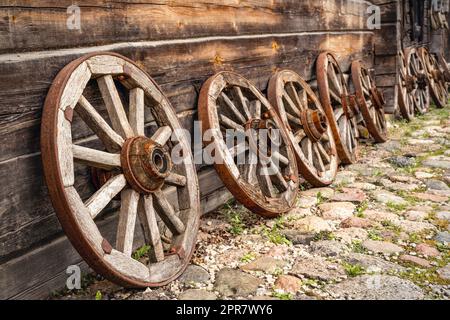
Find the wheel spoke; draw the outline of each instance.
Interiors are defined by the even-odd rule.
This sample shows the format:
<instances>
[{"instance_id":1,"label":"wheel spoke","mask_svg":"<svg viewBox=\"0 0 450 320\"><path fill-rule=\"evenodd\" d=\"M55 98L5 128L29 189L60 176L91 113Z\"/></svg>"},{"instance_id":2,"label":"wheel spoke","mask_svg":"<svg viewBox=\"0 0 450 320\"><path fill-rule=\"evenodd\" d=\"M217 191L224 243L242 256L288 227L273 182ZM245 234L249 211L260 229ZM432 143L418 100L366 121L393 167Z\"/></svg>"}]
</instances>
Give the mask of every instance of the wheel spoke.
<instances>
[{"instance_id":1,"label":"wheel spoke","mask_svg":"<svg viewBox=\"0 0 450 320\"><path fill-rule=\"evenodd\" d=\"M234 91L238 98L244 111L247 118L247 119L251 119L252 118L247 101L243 95L242 91L240 87L234 87Z\"/></svg>"},{"instance_id":2,"label":"wheel spoke","mask_svg":"<svg viewBox=\"0 0 450 320\"><path fill-rule=\"evenodd\" d=\"M274 151L272 155L273 159L277 161L279 163L285 166L288 166L289 164L289 159L279 153L278 151Z\"/></svg>"},{"instance_id":3,"label":"wheel spoke","mask_svg":"<svg viewBox=\"0 0 450 320\"><path fill-rule=\"evenodd\" d=\"M321 154L319 150L318 149L318 144L315 144L313 145L314 159L316 159L316 160L315 164L319 167L317 168L319 172L324 172L326 171L325 166L323 162Z\"/></svg>"},{"instance_id":4,"label":"wheel spoke","mask_svg":"<svg viewBox=\"0 0 450 320\"><path fill-rule=\"evenodd\" d=\"M120 168L121 164L120 154L114 154L100 151L76 145L73 145L72 150L73 148L73 154L75 161L89 166L107 170L111 170L115 168Z\"/></svg>"},{"instance_id":5,"label":"wheel spoke","mask_svg":"<svg viewBox=\"0 0 450 320\"><path fill-rule=\"evenodd\" d=\"M229 118L222 114L220 116L220 121L225 127L229 129L233 129L240 132L245 132L245 130L243 126L239 124L238 124Z\"/></svg>"},{"instance_id":6,"label":"wheel spoke","mask_svg":"<svg viewBox=\"0 0 450 320\"><path fill-rule=\"evenodd\" d=\"M129 123L121 100L113 79L111 75L107 75L97 79L98 84L113 127L116 132L120 134L124 138L130 138L134 136L134 132Z\"/></svg>"},{"instance_id":7,"label":"wheel spoke","mask_svg":"<svg viewBox=\"0 0 450 320\"><path fill-rule=\"evenodd\" d=\"M157 221L155 210L153 206L153 199L151 195L147 196L142 196L139 206L139 217L145 240L150 246L151 244L153 250L150 251L150 259L155 262L163 261L165 257L162 242L160 233Z\"/></svg>"},{"instance_id":8,"label":"wheel spoke","mask_svg":"<svg viewBox=\"0 0 450 320\"><path fill-rule=\"evenodd\" d=\"M119 175L115 176L106 182L85 204L90 213L93 220L127 184L124 174Z\"/></svg>"},{"instance_id":9,"label":"wheel spoke","mask_svg":"<svg viewBox=\"0 0 450 320\"><path fill-rule=\"evenodd\" d=\"M263 166L259 163L257 166L257 171L256 175L258 180L261 191L265 197L273 198L274 197L273 188L272 182L270 176L268 175L268 171L267 166Z\"/></svg>"},{"instance_id":10,"label":"wheel spoke","mask_svg":"<svg viewBox=\"0 0 450 320\"><path fill-rule=\"evenodd\" d=\"M329 165L331 162L331 158L327 152L324 148L321 143L318 143L317 145L319 153L321 154L323 160L324 159Z\"/></svg>"},{"instance_id":11,"label":"wheel spoke","mask_svg":"<svg viewBox=\"0 0 450 320\"><path fill-rule=\"evenodd\" d=\"M116 244L116 250L123 252L126 256L131 256L133 248L134 233L135 229L139 198L141 196L137 192L131 189L126 189L121 192L121 206L119 216L119 220L117 229Z\"/></svg>"},{"instance_id":12,"label":"wheel spoke","mask_svg":"<svg viewBox=\"0 0 450 320\"><path fill-rule=\"evenodd\" d=\"M286 91L289 91L288 94L290 93L294 98L295 102L297 102L298 107L303 110L307 108L308 106L306 103L305 105L303 100L303 104L294 85L292 82L288 82L290 83L286 86Z\"/></svg>"},{"instance_id":13,"label":"wheel spoke","mask_svg":"<svg viewBox=\"0 0 450 320\"><path fill-rule=\"evenodd\" d=\"M105 146L108 151L113 152L120 150L124 143L124 139L112 129L109 125L103 118L95 109L83 95L81 97L75 109L76 112L92 131L98 136Z\"/></svg>"},{"instance_id":14,"label":"wheel spoke","mask_svg":"<svg viewBox=\"0 0 450 320\"><path fill-rule=\"evenodd\" d=\"M262 106L261 101L257 100L250 102L250 108L252 115L253 113L254 118L259 119L261 118L261 108Z\"/></svg>"},{"instance_id":15,"label":"wheel spoke","mask_svg":"<svg viewBox=\"0 0 450 320\"><path fill-rule=\"evenodd\" d=\"M153 194L155 208L158 214L165 224L173 234L178 235L182 234L185 230L185 227L183 223L180 219L176 214L172 206L168 200L167 200L166 196L163 191L159 190Z\"/></svg>"},{"instance_id":16,"label":"wheel spoke","mask_svg":"<svg viewBox=\"0 0 450 320\"><path fill-rule=\"evenodd\" d=\"M290 107L291 115L298 117L300 114L301 113L297 106L295 104L290 97L286 91L283 96L283 97L288 103L287 105Z\"/></svg>"},{"instance_id":17,"label":"wheel spoke","mask_svg":"<svg viewBox=\"0 0 450 320\"><path fill-rule=\"evenodd\" d=\"M178 187L182 187L186 186L187 179L186 178L186 177L172 172L165 180L165 183L169 185Z\"/></svg>"},{"instance_id":18,"label":"wheel spoke","mask_svg":"<svg viewBox=\"0 0 450 320\"><path fill-rule=\"evenodd\" d=\"M299 118L288 113L286 113L288 121L289 121L295 124L295 125L302 126L302 123L300 119Z\"/></svg>"},{"instance_id":19,"label":"wheel spoke","mask_svg":"<svg viewBox=\"0 0 450 320\"><path fill-rule=\"evenodd\" d=\"M245 118L239 111L235 105L230 99L223 91L221 94L221 96L225 103L237 118L243 124L244 124L248 121Z\"/></svg>"},{"instance_id":20,"label":"wheel spoke","mask_svg":"<svg viewBox=\"0 0 450 320\"><path fill-rule=\"evenodd\" d=\"M129 112L130 114L129 119L130 117L130 123L131 127L136 135L141 136L145 135L144 129L145 130L144 124L145 120L144 109L144 91L140 88L135 88L130 91L130 104L129 108L130 108Z\"/></svg>"},{"instance_id":21,"label":"wheel spoke","mask_svg":"<svg viewBox=\"0 0 450 320\"><path fill-rule=\"evenodd\" d=\"M151 138L151 140L157 143L162 146L163 146L168 142L172 135L172 129L168 126L163 126L165 127L160 127Z\"/></svg>"}]
</instances>

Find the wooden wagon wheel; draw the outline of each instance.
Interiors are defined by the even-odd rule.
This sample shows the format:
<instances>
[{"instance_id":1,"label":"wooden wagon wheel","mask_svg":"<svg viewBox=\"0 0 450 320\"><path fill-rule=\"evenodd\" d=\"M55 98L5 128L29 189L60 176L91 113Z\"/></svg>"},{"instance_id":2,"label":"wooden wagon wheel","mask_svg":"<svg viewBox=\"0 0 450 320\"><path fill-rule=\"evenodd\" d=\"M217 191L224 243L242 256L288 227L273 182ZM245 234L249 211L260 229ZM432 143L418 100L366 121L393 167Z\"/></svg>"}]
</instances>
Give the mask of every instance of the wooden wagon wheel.
<instances>
[{"instance_id":1,"label":"wooden wagon wheel","mask_svg":"<svg viewBox=\"0 0 450 320\"><path fill-rule=\"evenodd\" d=\"M287 212L294 206L299 185L298 178L298 171L295 159L295 155L289 142L286 130L273 108L254 85L244 78L232 72L221 72L210 78L202 88L199 101L199 117L202 122L204 137L204 143L207 150L214 150L214 166L225 185L240 203L247 207L251 211L266 217L275 217Z\"/></svg>"},{"instance_id":2,"label":"wooden wagon wheel","mask_svg":"<svg viewBox=\"0 0 450 320\"><path fill-rule=\"evenodd\" d=\"M357 101L364 119L365 126L376 142L382 143L387 141L387 124L384 110L385 100L382 92L378 90L375 81L367 69L363 68L359 61L353 61L351 66L352 76L352 83L354 87Z\"/></svg>"},{"instance_id":3,"label":"wooden wagon wheel","mask_svg":"<svg viewBox=\"0 0 450 320\"><path fill-rule=\"evenodd\" d=\"M417 86L415 78L411 73L409 68L408 68L405 56L403 52L399 51L397 58L397 62L399 67L398 82L398 100L399 110L401 115L405 120L410 121L414 118L415 114L415 100L414 102L415 91L417 90Z\"/></svg>"},{"instance_id":4,"label":"wooden wagon wheel","mask_svg":"<svg viewBox=\"0 0 450 320\"><path fill-rule=\"evenodd\" d=\"M180 276L188 264L194 249L200 214L198 181L192 159L190 144L184 135L174 110L155 82L131 60L113 53L99 53L86 56L72 62L61 71L53 82L45 103L41 133L41 144L44 172L52 202L64 230L79 253L94 270L116 283L128 287L154 287L166 284ZM89 197L81 194L76 169L84 166L97 168L107 172L105 180L97 191ZM114 246L104 238L95 221L103 214L107 205L120 207L117 232ZM132 251L136 246L134 240L136 219L140 221L145 241L151 247L149 261L138 261L132 258ZM72 126L77 122L86 124L101 142L101 147L95 148L85 144L95 139L74 140ZM88 100L86 92L95 92L101 105L106 107L105 116ZM150 122L145 127L144 120L145 111L150 115ZM162 223L167 229L163 235L158 225ZM174 159L175 149L184 155ZM162 239L168 244L163 247Z\"/></svg>"},{"instance_id":5,"label":"wooden wagon wheel","mask_svg":"<svg viewBox=\"0 0 450 320\"><path fill-rule=\"evenodd\" d=\"M430 93L432 98L438 108L443 108L447 105L448 95L448 89L444 73L434 55L433 55L424 47L418 49L418 53L425 67L428 83Z\"/></svg>"},{"instance_id":6,"label":"wooden wagon wheel","mask_svg":"<svg viewBox=\"0 0 450 320\"><path fill-rule=\"evenodd\" d=\"M299 172L311 184L318 187L330 185L336 176L338 163L336 148L332 132L324 111L317 97L307 83L295 72L288 70L283 70L275 74L271 79L269 84L268 95L269 101L277 110L277 112L288 131L288 135L296 155Z\"/></svg>"},{"instance_id":7,"label":"wooden wagon wheel","mask_svg":"<svg viewBox=\"0 0 450 320\"><path fill-rule=\"evenodd\" d=\"M411 93L413 97L414 101L415 112L419 114L424 114L429 110L430 102L430 97L427 76L427 72L424 64L418 53L418 51L414 48L407 48L405 51L406 67L407 65L408 72L413 78L415 83L414 88Z\"/></svg>"},{"instance_id":8,"label":"wooden wagon wheel","mask_svg":"<svg viewBox=\"0 0 450 320\"><path fill-rule=\"evenodd\" d=\"M357 117L359 113L356 104L356 99L348 94L347 82L334 55L327 52L325 52L319 55L317 62L317 77L320 99L327 116L336 144L338 156L344 164L351 164L357 161L358 138L359 134L357 124Z\"/></svg>"}]
</instances>

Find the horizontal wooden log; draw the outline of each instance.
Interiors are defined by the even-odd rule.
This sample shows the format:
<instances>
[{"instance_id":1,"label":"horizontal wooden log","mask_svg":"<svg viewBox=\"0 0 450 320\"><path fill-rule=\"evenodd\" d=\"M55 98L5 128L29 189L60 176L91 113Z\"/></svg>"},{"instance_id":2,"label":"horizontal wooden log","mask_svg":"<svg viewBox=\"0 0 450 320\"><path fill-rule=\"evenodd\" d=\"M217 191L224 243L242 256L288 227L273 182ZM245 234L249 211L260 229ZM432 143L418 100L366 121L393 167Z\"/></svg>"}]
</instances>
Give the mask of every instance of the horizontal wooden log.
<instances>
[{"instance_id":1,"label":"horizontal wooden log","mask_svg":"<svg viewBox=\"0 0 450 320\"><path fill-rule=\"evenodd\" d=\"M0 265L0 289L0 299L42 299L48 297L52 292L65 288L67 277L66 270L68 266L77 265L85 272L91 271L86 264L77 253L65 236L60 236L55 239L36 249L24 255ZM202 197L201 203L204 214L212 212L232 198L231 194L225 189L216 184L216 189L208 194ZM117 228L117 219L114 217L101 222L101 230L103 235L113 243ZM134 246L135 250L143 244L143 237L140 230L137 226ZM211 174L207 173L202 180L211 178Z\"/></svg>"},{"instance_id":2,"label":"horizontal wooden log","mask_svg":"<svg viewBox=\"0 0 450 320\"><path fill-rule=\"evenodd\" d=\"M251 0L235 1L211 0L189 1L180 0L170 1L159 0L141 1L86 0L78 3L78 7L73 7L74 2L70 0L5 0L0 5L0 53L34 51L81 46L91 46L133 41L179 39L195 37L291 32L342 30L360 30L366 28L368 2L363 1L318 0Z\"/></svg>"}]
</instances>

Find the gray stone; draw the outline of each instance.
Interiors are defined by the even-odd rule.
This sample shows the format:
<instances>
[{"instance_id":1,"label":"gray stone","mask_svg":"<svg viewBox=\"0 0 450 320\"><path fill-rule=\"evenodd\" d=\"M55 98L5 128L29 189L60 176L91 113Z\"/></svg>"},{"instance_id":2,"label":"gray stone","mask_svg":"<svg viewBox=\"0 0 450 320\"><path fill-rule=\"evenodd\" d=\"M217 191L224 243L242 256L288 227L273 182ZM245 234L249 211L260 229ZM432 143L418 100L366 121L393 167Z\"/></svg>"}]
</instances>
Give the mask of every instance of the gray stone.
<instances>
[{"instance_id":1,"label":"gray stone","mask_svg":"<svg viewBox=\"0 0 450 320\"><path fill-rule=\"evenodd\" d=\"M292 242L293 245L308 245L313 241L315 237L315 233L308 233L300 232L296 230L288 229L281 231L282 235L284 235L288 240Z\"/></svg>"},{"instance_id":2,"label":"gray stone","mask_svg":"<svg viewBox=\"0 0 450 320\"><path fill-rule=\"evenodd\" d=\"M363 267L367 273L376 273L393 272L397 271L397 272L405 270L405 268L401 266L378 257L357 253L352 253L347 256L343 260L352 265L358 265Z\"/></svg>"},{"instance_id":3,"label":"gray stone","mask_svg":"<svg viewBox=\"0 0 450 320\"><path fill-rule=\"evenodd\" d=\"M399 246L389 242L379 241L369 240L367 240L362 243L363 247L369 251L376 253L389 254L394 254L403 252L405 250Z\"/></svg>"},{"instance_id":4,"label":"gray stone","mask_svg":"<svg viewBox=\"0 0 450 320\"><path fill-rule=\"evenodd\" d=\"M309 233L316 233L324 231L333 231L333 228L329 222L319 217L315 216L309 216L302 219L294 221L288 222L288 224L291 228L296 230L300 232Z\"/></svg>"},{"instance_id":5,"label":"gray stone","mask_svg":"<svg viewBox=\"0 0 450 320\"><path fill-rule=\"evenodd\" d=\"M437 270L437 272L442 279L446 280L450 280L450 264L447 264L446 266L442 268Z\"/></svg>"},{"instance_id":6,"label":"gray stone","mask_svg":"<svg viewBox=\"0 0 450 320\"><path fill-rule=\"evenodd\" d=\"M379 275L365 275L353 278L335 285L328 286L326 290L331 293L350 300L421 300L425 298L424 294L421 288L420 288L410 281L393 276Z\"/></svg>"},{"instance_id":7,"label":"gray stone","mask_svg":"<svg viewBox=\"0 0 450 320\"><path fill-rule=\"evenodd\" d=\"M189 265L186 270L180 278L178 279L180 283L186 284L201 283L205 283L209 281L210 277L209 273L203 268L199 266L195 265Z\"/></svg>"},{"instance_id":8,"label":"gray stone","mask_svg":"<svg viewBox=\"0 0 450 320\"><path fill-rule=\"evenodd\" d=\"M437 213L436 216L437 219L442 220L450 221L450 211L441 211Z\"/></svg>"},{"instance_id":9,"label":"gray stone","mask_svg":"<svg viewBox=\"0 0 450 320\"><path fill-rule=\"evenodd\" d=\"M191 289L186 291L185 291L179 295L178 300L199 300L203 301L210 300L217 300L217 296L214 293L199 289Z\"/></svg>"},{"instance_id":10,"label":"gray stone","mask_svg":"<svg viewBox=\"0 0 450 320\"><path fill-rule=\"evenodd\" d=\"M331 198L334 194L335 192L332 188L324 187L322 188L314 188L304 191L299 192L299 196L302 197L304 196L309 197L316 197L320 194L323 198L327 199Z\"/></svg>"},{"instance_id":11,"label":"gray stone","mask_svg":"<svg viewBox=\"0 0 450 320\"><path fill-rule=\"evenodd\" d=\"M348 171L342 171L338 172L334 181L333 185L348 185L354 183L356 179L356 175L354 172Z\"/></svg>"},{"instance_id":12,"label":"gray stone","mask_svg":"<svg viewBox=\"0 0 450 320\"><path fill-rule=\"evenodd\" d=\"M398 156L397 157L393 157L389 159L388 158L389 163L390 163L398 167L408 167L415 166L416 164L416 160L414 157Z\"/></svg>"},{"instance_id":13,"label":"gray stone","mask_svg":"<svg viewBox=\"0 0 450 320\"><path fill-rule=\"evenodd\" d=\"M405 232L410 233L420 233L428 231L432 231L437 230L435 226L431 224L426 222L422 222L410 221L405 220L401 222L400 226Z\"/></svg>"},{"instance_id":14,"label":"gray stone","mask_svg":"<svg viewBox=\"0 0 450 320\"><path fill-rule=\"evenodd\" d=\"M331 202L329 203L325 203L319 206L319 208L322 212L322 217L326 220L344 220L348 218L352 217L356 207L353 203L349 202Z\"/></svg>"},{"instance_id":15,"label":"gray stone","mask_svg":"<svg viewBox=\"0 0 450 320\"><path fill-rule=\"evenodd\" d=\"M378 148L385 150L389 152L394 152L400 150L402 147L402 145L400 141L396 140L391 140L383 144L378 145Z\"/></svg>"},{"instance_id":16,"label":"gray stone","mask_svg":"<svg viewBox=\"0 0 450 320\"><path fill-rule=\"evenodd\" d=\"M373 191L377 189L377 186L373 184L364 182L356 182L351 185L352 188L360 189L364 191Z\"/></svg>"},{"instance_id":17,"label":"gray stone","mask_svg":"<svg viewBox=\"0 0 450 320\"><path fill-rule=\"evenodd\" d=\"M438 242L443 243L450 243L450 232L446 231L444 232L440 232L435 236L435 240Z\"/></svg>"},{"instance_id":18,"label":"gray stone","mask_svg":"<svg viewBox=\"0 0 450 320\"><path fill-rule=\"evenodd\" d=\"M227 268L219 271L216 276L216 280L214 285L214 289L219 292L222 296L229 297L246 297L250 295L254 295L261 284L262 284L262 280L259 279L242 271Z\"/></svg>"},{"instance_id":19,"label":"gray stone","mask_svg":"<svg viewBox=\"0 0 450 320\"><path fill-rule=\"evenodd\" d=\"M334 232L333 233L336 239L337 239L341 242L347 244L351 244L356 240L363 241L367 239L368 237L368 232L365 230L361 228L352 227L350 228L340 229Z\"/></svg>"},{"instance_id":20,"label":"gray stone","mask_svg":"<svg viewBox=\"0 0 450 320\"><path fill-rule=\"evenodd\" d=\"M312 258L300 258L295 264L290 272L290 274L298 277L303 276L311 279L315 279L324 281L335 280L341 279L346 277L345 271L341 265L336 263L326 261L326 259L321 257L314 257Z\"/></svg>"},{"instance_id":21,"label":"gray stone","mask_svg":"<svg viewBox=\"0 0 450 320\"><path fill-rule=\"evenodd\" d=\"M325 240L323 241L313 242L310 247L312 253L327 257L335 257L346 251L348 251L348 247L344 244L340 242L336 241L329 240Z\"/></svg>"},{"instance_id":22,"label":"gray stone","mask_svg":"<svg viewBox=\"0 0 450 320\"><path fill-rule=\"evenodd\" d=\"M274 273L276 270L281 269L286 265L286 261L278 260L272 257L267 256L263 256L247 264L242 266L241 269L247 271L260 271L268 273Z\"/></svg>"},{"instance_id":23,"label":"gray stone","mask_svg":"<svg viewBox=\"0 0 450 320\"><path fill-rule=\"evenodd\" d=\"M432 157L422 162L422 165L426 167L441 169L450 170L450 161L448 160L444 160L443 158L437 157Z\"/></svg>"},{"instance_id":24,"label":"gray stone","mask_svg":"<svg viewBox=\"0 0 450 320\"><path fill-rule=\"evenodd\" d=\"M378 191L374 191L373 195L378 202L385 204L391 203L397 205L407 205L408 203L407 201L400 197L388 191L382 190Z\"/></svg>"},{"instance_id":25,"label":"gray stone","mask_svg":"<svg viewBox=\"0 0 450 320\"><path fill-rule=\"evenodd\" d=\"M447 184L439 180L431 179L429 181L428 179L425 183L428 189L435 190L450 190L450 189L447 185Z\"/></svg>"}]
</instances>

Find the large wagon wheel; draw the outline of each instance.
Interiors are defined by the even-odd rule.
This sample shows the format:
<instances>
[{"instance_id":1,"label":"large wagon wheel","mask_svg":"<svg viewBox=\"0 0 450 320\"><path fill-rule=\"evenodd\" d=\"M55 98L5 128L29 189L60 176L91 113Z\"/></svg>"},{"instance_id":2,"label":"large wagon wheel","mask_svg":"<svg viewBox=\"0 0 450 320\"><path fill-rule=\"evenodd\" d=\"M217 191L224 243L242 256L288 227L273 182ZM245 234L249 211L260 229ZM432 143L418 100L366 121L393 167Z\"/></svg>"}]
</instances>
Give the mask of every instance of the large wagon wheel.
<instances>
[{"instance_id":1,"label":"large wagon wheel","mask_svg":"<svg viewBox=\"0 0 450 320\"><path fill-rule=\"evenodd\" d=\"M399 51L397 58L397 62L399 67L398 84L398 100L399 110L401 115L405 120L410 121L414 118L415 114L415 101L414 99L417 88L416 80L410 69L408 68L406 58L403 52Z\"/></svg>"},{"instance_id":2,"label":"large wagon wheel","mask_svg":"<svg viewBox=\"0 0 450 320\"><path fill-rule=\"evenodd\" d=\"M192 164L190 144L182 132L180 124L172 107L155 82L133 62L122 56L111 53L100 53L86 56L72 62L59 73L52 85L46 100L42 122L41 143L44 171L50 195L58 217L66 234L79 253L92 268L112 281L126 287L151 287L164 285L177 278L184 271L194 250L200 215L199 192L195 168ZM75 171L84 165L104 170L105 181L93 195L85 197L78 182L79 175ZM120 207L117 232L114 246L104 238L95 221L103 214L108 205ZM141 262L132 258L132 250L137 246L134 242L135 224L138 217L146 242L151 248L149 260ZM85 139L74 141L72 127L76 122L87 125L103 144L97 149L85 144L95 139ZM87 97L93 92L109 115L104 117ZM144 112L150 113L150 126L144 126ZM184 155L173 159L175 149ZM164 234L160 231L162 222L165 227Z\"/></svg>"},{"instance_id":3,"label":"large wagon wheel","mask_svg":"<svg viewBox=\"0 0 450 320\"><path fill-rule=\"evenodd\" d=\"M363 116L365 125L376 142L382 143L387 141L387 124L384 110L385 102L383 94L379 91L373 78L368 70L362 67L360 61L353 61L351 68L352 72L352 82L355 90L357 102Z\"/></svg>"},{"instance_id":4,"label":"large wagon wheel","mask_svg":"<svg viewBox=\"0 0 450 320\"><path fill-rule=\"evenodd\" d=\"M418 49L419 56L420 56L425 67L428 82L429 90L435 104L438 108L443 108L447 105L448 95L448 88L446 82L444 73L440 67L435 57L424 47Z\"/></svg>"},{"instance_id":5,"label":"large wagon wheel","mask_svg":"<svg viewBox=\"0 0 450 320\"><path fill-rule=\"evenodd\" d=\"M299 173L303 175L309 183L318 187L330 185L336 176L338 163L336 148L332 132L324 111L317 97L307 83L295 72L288 70L283 70L275 74L271 79L269 84L268 95L270 103L276 108L279 116L288 130L288 135L296 155L299 169Z\"/></svg>"},{"instance_id":6,"label":"large wagon wheel","mask_svg":"<svg viewBox=\"0 0 450 320\"><path fill-rule=\"evenodd\" d=\"M411 94L413 95L414 100L415 112L419 114L424 114L429 110L430 102L430 97L427 76L427 72L424 64L418 53L418 51L414 48L407 48L405 51L406 66L410 75L412 75L415 80L415 90L412 90Z\"/></svg>"},{"instance_id":7,"label":"large wagon wheel","mask_svg":"<svg viewBox=\"0 0 450 320\"><path fill-rule=\"evenodd\" d=\"M244 78L232 72L221 72L210 78L202 87L199 103L199 117L202 122L206 150L214 150L214 165L223 182L237 200L250 210L265 217L275 217L287 212L293 207L299 186L298 177L298 171L295 159L295 155L290 145L286 130L273 108L254 85Z\"/></svg>"},{"instance_id":8,"label":"large wagon wheel","mask_svg":"<svg viewBox=\"0 0 450 320\"><path fill-rule=\"evenodd\" d=\"M355 99L348 94L347 82L334 55L327 52L325 52L319 55L317 62L317 77L320 99L327 116L336 144L338 156L344 164L350 164L356 162L357 158L358 140L358 136L357 117L360 111L357 109Z\"/></svg>"}]
</instances>

